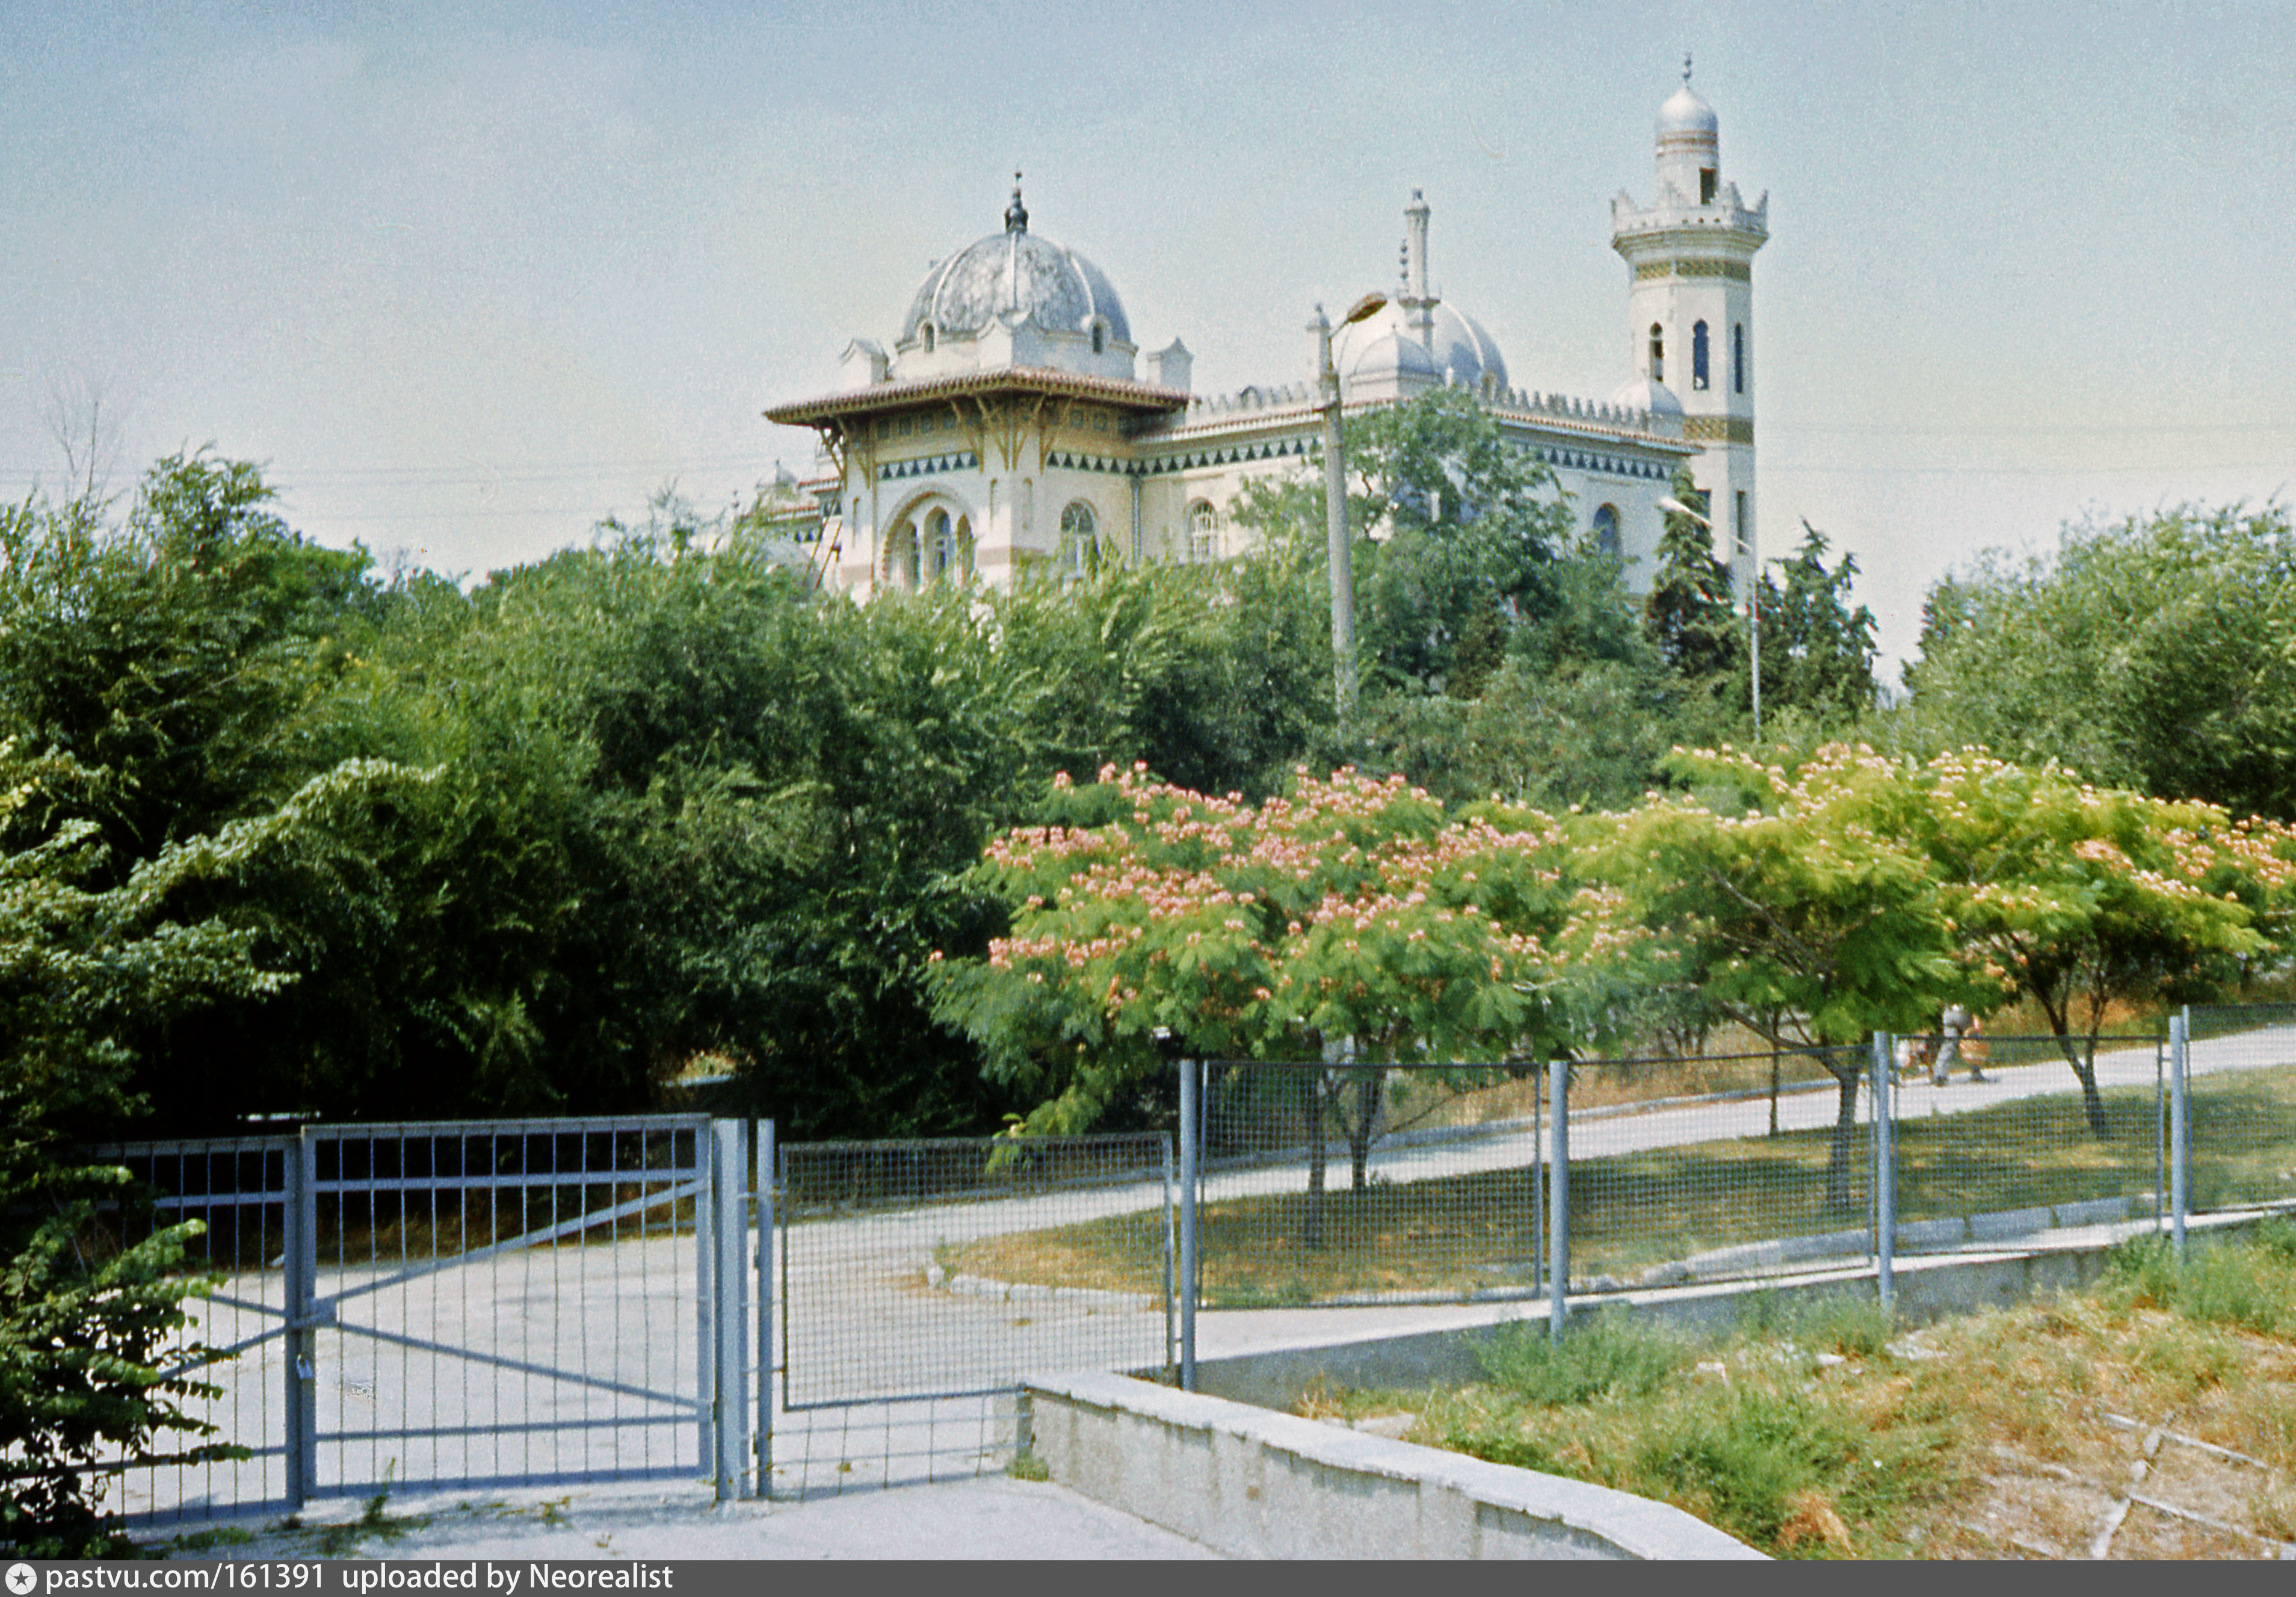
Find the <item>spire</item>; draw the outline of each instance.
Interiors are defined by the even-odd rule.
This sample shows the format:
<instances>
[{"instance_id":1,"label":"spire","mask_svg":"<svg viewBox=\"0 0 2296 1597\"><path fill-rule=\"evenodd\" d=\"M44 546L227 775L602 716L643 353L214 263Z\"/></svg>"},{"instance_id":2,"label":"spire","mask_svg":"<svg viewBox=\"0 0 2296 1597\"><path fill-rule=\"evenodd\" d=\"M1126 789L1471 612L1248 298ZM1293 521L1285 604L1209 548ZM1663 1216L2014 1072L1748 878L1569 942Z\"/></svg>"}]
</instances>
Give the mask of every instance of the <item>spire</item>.
<instances>
[{"instance_id":1,"label":"spire","mask_svg":"<svg viewBox=\"0 0 2296 1597\"><path fill-rule=\"evenodd\" d=\"M1684 61L1682 77L1683 83L1685 87L1689 86L1693 73L1693 59L1691 52L1685 51Z\"/></svg>"},{"instance_id":2,"label":"spire","mask_svg":"<svg viewBox=\"0 0 2296 1597\"><path fill-rule=\"evenodd\" d=\"M1015 182L1011 203L1004 215L1005 230L1009 233L1026 233L1028 225L1028 213L1022 202L1021 182L1022 174L1017 169L1014 176Z\"/></svg>"}]
</instances>

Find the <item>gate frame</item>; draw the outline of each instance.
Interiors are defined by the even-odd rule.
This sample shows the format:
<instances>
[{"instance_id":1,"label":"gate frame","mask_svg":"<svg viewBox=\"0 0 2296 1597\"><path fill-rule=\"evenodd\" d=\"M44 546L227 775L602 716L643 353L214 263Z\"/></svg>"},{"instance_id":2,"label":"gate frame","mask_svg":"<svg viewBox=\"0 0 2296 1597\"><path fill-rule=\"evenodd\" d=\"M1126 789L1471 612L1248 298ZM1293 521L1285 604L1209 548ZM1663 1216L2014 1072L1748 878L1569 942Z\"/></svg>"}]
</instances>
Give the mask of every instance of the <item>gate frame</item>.
<instances>
[{"instance_id":1,"label":"gate frame","mask_svg":"<svg viewBox=\"0 0 2296 1597\"><path fill-rule=\"evenodd\" d=\"M690 1413L698 1429L697 1473L715 1482L719 1498L747 1495L750 1415L746 1397L745 1328L748 1127L741 1122L679 1114L377 1123L325 1122L257 1136L125 1141L89 1147L86 1157L104 1163L252 1152L258 1170L255 1190L164 1194L154 1204L160 1217L277 1202L282 1209L281 1307L238 1296L216 1299L276 1324L218 1352L168 1371L176 1375L218 1365L277 1339L283 1343L283 1406L276 1425L258 1408L258 1437L226 1436L259 1459L277 1448L283 1462L283 1497L209 1503L208 1517L252 1510L299 1512L317 1497L375 1483L323 1479L320 1444L357 1440L358 1431L320 1432L318 1409L318 1331L359 1335L366 1329L341 1320L341 1304L482 1258L552 1242L628 1214L692 1199L695 1249L698 1361L693 1394L643 1393ZM319 1144L396 1141L402 1150L412 1139L689 1134L694 1138L692 1164L671 1164L660 1189L448 1256L439 1256L350 1290L324 1295L319 1290L318 1204L323 1195L405 1190L410 1179L427 1188L459 1188L457 1178L395 1177L319 1179ZM486 1356L475 1338L462 1347L420 1343L436 1357ZM546 1470L518 1478L537 1485L591 1477L582 1471ZM536 1366L546 1377L584 1381L582 1371ZM283 1162L280 1188L270 1187L267 1155L276 1152ZM627 1479L686 1472L675 1466L628 1472ZM395 1479L392 1490L421 1489L435 1483L421 1478ZM168 1511L146 1510L129 1515L132 1521L160 1521ZM536 1174L533 1185L547 1185L562 1175Z\"/></svg>"}]
</instances>

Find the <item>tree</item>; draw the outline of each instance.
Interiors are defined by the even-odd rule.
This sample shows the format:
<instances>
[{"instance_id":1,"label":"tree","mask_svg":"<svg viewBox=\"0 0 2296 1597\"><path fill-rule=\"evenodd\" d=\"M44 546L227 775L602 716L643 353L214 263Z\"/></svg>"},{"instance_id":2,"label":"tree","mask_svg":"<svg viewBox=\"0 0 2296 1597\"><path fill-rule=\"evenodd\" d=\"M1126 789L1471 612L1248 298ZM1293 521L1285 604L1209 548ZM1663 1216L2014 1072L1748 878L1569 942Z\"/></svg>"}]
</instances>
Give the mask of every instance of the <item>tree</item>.
<instances>
[{"instance_id":1,"label":"tree","mask_svg":"<svg viewBox=\"0 0 2296 1597\"><path fill-rule=\"evenodd\" d=\"M1654 797L1636 811L1614 817L1596 869L1623 889L1636 915L1679 954L1681 977L1717 1011L1777 1046L1816 1047L1839 1084L1839 1107L1829 1163L1828 1203L1847 1208L1861 1059L1840 1049L1879 1031L1920 1028L1940 998L1974 993L1928 863L1907 843L1902 767L1867 750L1832 745L1794 771L1729 749L1678 755L1673 764L1692 793Z\"/></svg>"},{"instance_id":2,"label":"tree","mask_svg":"<svg viewBox=\"0 0 2296 1597\"><path fill-rule=\"evenodd\" d=\"M1713 696L1743 674L1746 661L1745 629L1737 614L1728 569L1712 554L1712 531L1690 516L1669 512L1665 517L1657 565L1644 608L1645 631L1669 668L1685 684ZM1693 486L1686 466L1677 470L1672 492L1677 502L1703 514L1707 496Z\"/></svg>"},{"instance_id":3,"label":"tree","mask_svg":"<svg viewBox=\"0 0 2296 1597\"><path fill-rule=\"evenodd\" d=\"M66 816L104 782L67 755L21 753L20 744L0 741L0 1541L20 1557L83 1557L120 1549L119 1514L102 1511L103 1467L113 1454L133 1465L247 1457L244 1449L191 1440L212 1430L184 1410L184 1400L216 1393L197 1377L206 1350L182 1339L201 1279L182 1273L185 1242L201 1230L197 1223L159 1228L131 1241L118 1223L135 1206L126 1171L80 1165L68 1152L74 1136L111 1131L139 1108L125 1037L153 1020L182 1014L217 997L275 992L286 979L254 962L249 933L183 910L199 886L291 836L339 792L393 775L356 766L331 774L268 815L167 846L114 883L96 823Z\"/></svg>"},{"instance_id":4,"label":"tree","mask_svg":"<svg viewBox=\"0 0 2296 1597\"><path fill-rule=\"evenodd\" d=\"M2284 505L2259 509L2184 506L2109 524L2067 527L2054 554L2017 561L1998 551L1931 590L1919 660L1906 671L1914 702L1951 743L1983 744L2005 758L2034 766L2054 759L2100 783L2219 804L2234 813L2296 821L2296 542Z\"/></svg>"},{"instance_id":5,"label":"tree","mask_svg":"<svg viewBox=\"0 0 2296 1597\"><path fill-rule=\"evenodd\" d=\"M1440 387L1351 422L1347 443L1349 524L1359 530L1353 557L1361 673L1366 702L1388 692L1447 693L1464 669L1469 680L1494 665L1488 635L1547 615L1556 600L1552 568L1565 552L1570 525L1550 470L1504 438L1492 414L1466 390ZM1324 496L1319 474L1313 481L1284 480L1248 485L1233 511L1234 519L1296 562L1305 585L1324 579Z\"/></svg>"},{"instance_id":6,"label":"tree","mask_svg":"<svg viewBox=\"0 0 2296 1597\"><path fill-rule=\"evenodd\" d=\"M2233 962L2267 946L2257 923L2296 878L2296 848L2287 829L2267 822L2234 823L2211 805L2160 801L2129 790L2093 788L2059 767L2021 768L1965 749L1906 773L1920 801L1904 808L1909 840L1924 851L1939 880L1946 917L1961 939L1960 961L1972 979L2037 1001L2080 1085L2090 1130L2103 1138L2109 1128L2094 1069L2097 1040L2113 1001L2152 994L2203 997L2237 970ZM2087 1003L2087 1037L2076 1038L2076 1000Z\"/></svg>"},{"instance_id":7,"label":"tree","mask_svg":"<svg viewBox=\"0 0 2296 1597\"><path fill-rule=\"evenodd\" d=\"M1850 607L1849 592L1857 569L1854 556L1847 555L1830 571L1823 561L1829 540L1804 521L1804 541L1786 565L1783 589L1765 571L1759 584L1764 712L1800 711L1819 728L1832 730L1852 725L1873 710L1877 699L1875 620L1867 606Z\"/></svg>"},{"instance_id":8,"label":"tree","mask_svg":"<svg viewBox=\"0 0 2296 1597\"><path fill-rule=\"evenodd\" d=\"M1622 933L1611 897L1569 880L1565 830L1534 812L1486 807L1453 818L1423 791L1342 771L1325 782L1300 775L1289 795L1255 808L1109 769L1089 788L1057 783L1051 825L1012 831L992 844L979 879L1012 909L1012 929L980 958L942 961L935 1011L980 1043L987 1068L1037 1104L1025 1122L1032 1131L1077 1130L1091 1125L1123 1089L1157 1069L1160 1031L1212 1058L1350 1061L1324 1075L1317 1113L1341 1120L1359 1187L1387 1063L1406 1060L1538 1058L1584 1037L1605 1010L1599 988ZM1311 1137L1310 1192L1323 1192L1322 1137Z\"/></svg>"}]
</instances>

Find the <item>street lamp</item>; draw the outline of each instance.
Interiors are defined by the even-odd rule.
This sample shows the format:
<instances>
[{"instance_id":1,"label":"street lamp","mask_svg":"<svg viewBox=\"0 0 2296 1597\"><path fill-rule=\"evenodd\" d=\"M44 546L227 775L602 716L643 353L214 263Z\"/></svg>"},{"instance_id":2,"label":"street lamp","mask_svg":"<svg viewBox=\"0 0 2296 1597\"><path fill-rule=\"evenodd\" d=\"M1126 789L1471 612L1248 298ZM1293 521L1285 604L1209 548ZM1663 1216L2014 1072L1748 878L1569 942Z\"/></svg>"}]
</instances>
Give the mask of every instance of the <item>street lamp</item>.
<instances>
[{"instance_id":1,"label":"street lamp","mask_svg":"<svg viewBox=\"0 0 2296 1597\"><path fill-rule=\"evenodd\" d=\"M1759 557L1752 561L1752 577L1748 592L1749 615L1751 694L1754 742L1759 745L1761 740L1761 691L1759 614L1759 600L1761 575ZM1709 518L1669 495L1657 500L1657 506L1662 512L1685 516L1711 534L1716 529Z\"/></svg>"},{"instance_id":2,"label":"street lamp","mask_svg":"<svg viewBox=\"0 0 2296 1597\"><path fill-rule=\"evenodd\" d=\"M1341 745L1349 743L1357 698L1357 658L1353 600L1351 543L1347 512L1341 414L1341 389L1333 357L1332 328L1319 303L1310 327L1317 338L1324 425L1324 445L1327 503L1328 562L1332 600L1335 701ZM1386 295L1374 291L1361 297L1341 319L1341 327L1356 324L1380 312L1389 302Z\"/></svg>"}]
</instances>

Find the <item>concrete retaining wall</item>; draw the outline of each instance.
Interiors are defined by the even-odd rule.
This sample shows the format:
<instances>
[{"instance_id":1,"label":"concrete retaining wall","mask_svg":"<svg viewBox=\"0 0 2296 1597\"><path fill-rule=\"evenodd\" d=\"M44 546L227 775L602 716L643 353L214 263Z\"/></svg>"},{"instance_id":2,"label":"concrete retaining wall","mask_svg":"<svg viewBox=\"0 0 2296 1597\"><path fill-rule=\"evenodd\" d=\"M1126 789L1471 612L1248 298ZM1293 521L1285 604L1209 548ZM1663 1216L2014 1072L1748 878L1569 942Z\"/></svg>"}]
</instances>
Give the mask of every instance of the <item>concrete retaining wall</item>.
<instances>
[{"instance_id":1,"label":"concrete retaining wall","mask_svg":"<svg viewBox=\"0 0 2296 1597\"><path fill-rule=\"evenodd\" d=\"M1023 1440L1046 1465L1053 1481L1235 1557L1277 1559L1760 1559L1763 1555L1679 1510L1623 1493L1109 1374L1084 1373L1031 1381L1026 1390Z\"/></svg>"},{"instance_id":2,"label":"concrete retaining wall","mask_svg":"<svg viewBox=\"0 0 2296 1597\"><path fill-rule=\"evenodd\" d=\"M1546 1322L1545 1304L1494 1305L1480 1323L1434 1331L1373 1330L1353 1338L1220 1355L1199 1355L1197 1391L1273 1410L1290 1411L1314 1387L1400 1389L1461 1384L1485 1379L1474 1346L1500 1324ZM2085 1240L2035 1249L1899 1257L1893 1273L1898 1319L1909 1326L1992 1306L2007 1307L2048 1293L2079 1290L2101 1276L2124 1228L2099 1226ZM1874 1299L1877 1272L1870 1264L1763 1280L1622 1291L1570 1298L1568 1307L1573 1320L1616 1308L1700 1332L1727 1334L1750 1312L1769 1313L1784 1304ZM2248 1213L2194 1217L2189 1230L2195 1247L2251 1227L2264 1216Z\"/></svg>"}]
</instances>

